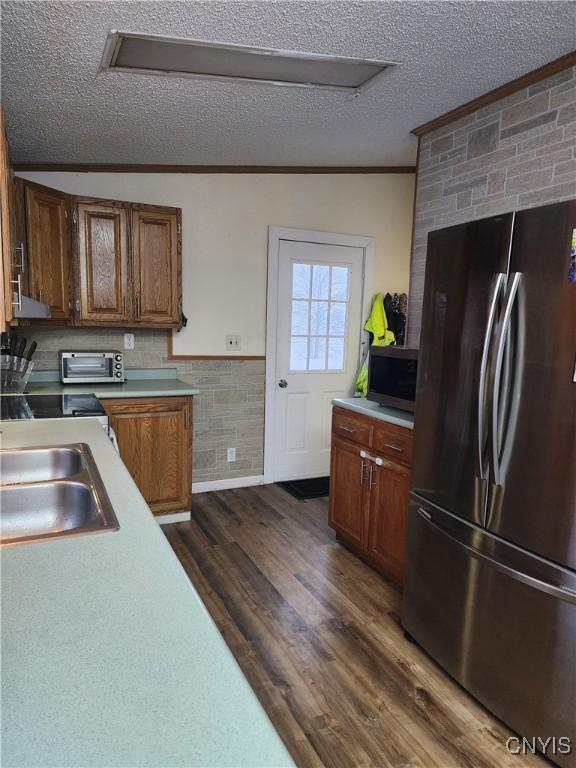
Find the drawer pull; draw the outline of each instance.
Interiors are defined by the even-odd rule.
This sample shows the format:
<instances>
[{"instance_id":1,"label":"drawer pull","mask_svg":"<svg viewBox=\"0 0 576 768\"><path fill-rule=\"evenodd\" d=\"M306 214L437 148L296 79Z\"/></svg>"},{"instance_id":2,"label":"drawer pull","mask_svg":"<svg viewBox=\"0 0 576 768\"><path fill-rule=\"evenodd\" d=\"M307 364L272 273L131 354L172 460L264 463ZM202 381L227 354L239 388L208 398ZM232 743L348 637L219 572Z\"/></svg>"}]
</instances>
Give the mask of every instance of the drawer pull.
<instances>
[{"instance_id":1,"label":"drawer pull","mask_svg":"<svg viewBox=\"0 0 576 768\"><path fill-rule=\"evenodd\" d=\"M405 450L404 449L398 446L392 444L386 443L384 443L384 447L389 448L395 451L399 452L403 452Z\"/></svg>"},{"instance_id":2,"label":"drawer pull","mask_svg":"<svg viewBox=\"0 0 576 768\"><path fill-rule=\"evenodd\" d=\"M346 432L351 433L355 432L356 430L352 428L340 425L339 424L337 428L341 430Z\"/></svg>"}]
</instances>

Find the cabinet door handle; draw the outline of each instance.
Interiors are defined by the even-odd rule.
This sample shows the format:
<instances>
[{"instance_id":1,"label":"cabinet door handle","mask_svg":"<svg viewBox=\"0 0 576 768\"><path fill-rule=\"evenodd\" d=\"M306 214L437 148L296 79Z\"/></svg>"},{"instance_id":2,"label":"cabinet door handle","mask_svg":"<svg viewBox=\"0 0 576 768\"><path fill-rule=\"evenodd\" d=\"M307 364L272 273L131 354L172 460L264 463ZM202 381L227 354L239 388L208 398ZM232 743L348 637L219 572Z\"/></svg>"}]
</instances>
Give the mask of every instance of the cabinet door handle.
<instances>
[{"instance_id":1,"label":"cabinet door handle","mask_svg":"<svg viewBox=\"0 0 576 768\"><path fill-rule=\"evenodd\" d=\"M384 447L389 448L397 452L402 452L405 450L404 449L400 447L393 444L385 443L384 442Z\"/></svg>"},{"instance_id":2,"label":"cabinet door handle","mask_svg":"<svg viewBox=\"0 0 576 768\"><path fill-rule=\"evenodd\" d=\"M124 296L123 301L123 307L125 317L128 313L127 312L127 298L128 297Z\"/></svg>"},{"instance_id":3,"label":"cabinet door handle","mask_svg":"<svg viewBox=\"0 0 576 768\"><path fill-rule=\"evenodd\" d=\"M23 273L25 272L26 264L25 246L23 241L21 241L18 246L15 247L15 250L20 253L20 264L16 267L19 271Z\"/></svg>"},{"instance_id":4,"label":"cabinet door handle","mask_svg":"<svg viewBox=\"0 0 576 768\"><path fill-rule=\"evenodd\" d=\"M377 484L376 483L375 480L373 483L374 467L375 466L372 462L370 465L369 484L369 489L371 490L373 486Z\"/></svg>"},{"instance_id":5,"label":"cabinet door handle","mask_svg":"<svg viewBox=\"0 0 576 768\"><path fill-rule=\"evenodd\" d=\"M364 474L365 460L366 459L362 458L361 465L360 480L360 484L363 485L364 478Z\"/></svg>"},{"instance_id":6,"label":"cabinet door handle","mask_svg":"<svg viewBox=\"0 0 576 768\"><path fill-rule=\"evenodd\" d=\"M339 425L338 428L343 431L350 433L352 433L356 431L355 429L341 425Z\"/></svg>"},{"instance_id":7,"label":"cabinet door handle","mask_svg":"<svg viewBox=\"0 0 576 768\"><path fill-rule=\"evenodd\" d=\"M17 286L17 301L12 301L12 305L17 307L18 311L22 309L22 297L21 278L21 274L17 274L16 280L11 280L11 282Z\"/></svg>"},{"instance_id":8,"label":"cabinet door handle","mask_svg":"<svg viewBox=\"0 0 576 768\"><path fill-rule=\"evenodd\" d=\"M138 296L136 298L136 317L140 317L140 300Z\"/></svg>"}]
</instances>

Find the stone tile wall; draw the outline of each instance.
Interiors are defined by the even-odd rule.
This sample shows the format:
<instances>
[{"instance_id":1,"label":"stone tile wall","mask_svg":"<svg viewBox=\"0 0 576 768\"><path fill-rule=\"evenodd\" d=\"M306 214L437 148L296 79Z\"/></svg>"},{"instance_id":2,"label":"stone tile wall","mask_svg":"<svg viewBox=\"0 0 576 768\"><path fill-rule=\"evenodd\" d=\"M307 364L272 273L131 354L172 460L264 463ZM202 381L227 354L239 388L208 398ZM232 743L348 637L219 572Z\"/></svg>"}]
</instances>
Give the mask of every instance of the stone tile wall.
<instances>
[{"instance_id":1,"label":"stone tile wall","mask_svg":"<svg viewBox=\"0 0 576 768\"><path fill-rule=\"evenodd\" d=\"M572 67L421 137L418 169L408 317L408 345L418 346L424 285L427 239L428 233L432 230L505 212L539 206L576 197L576 67Z\"/></svg>"},{"instance_id":2,"label":"stone tile wall","mask_svg":"<svg viewBox=\"0 0 576 768\"><path fill-rule=\"evenodd\" d=\"M194 411L193 482L200 482L263 474L264 411L265 395L265 361L217 360L172 361L167 359L168 332L158 330L135 331L135 349L123 351L127 368L177 368L179 378L202 390L194 399ZM23 331L29 340L35 339L39 343L34 362L37 368L56 370L59 364L59 351L70 347L80 349L123 349L123 330L105 329L31 329ZM233 463L227 463L227 447L236 447L237 460Z\"/></svg>"}]
</instances>

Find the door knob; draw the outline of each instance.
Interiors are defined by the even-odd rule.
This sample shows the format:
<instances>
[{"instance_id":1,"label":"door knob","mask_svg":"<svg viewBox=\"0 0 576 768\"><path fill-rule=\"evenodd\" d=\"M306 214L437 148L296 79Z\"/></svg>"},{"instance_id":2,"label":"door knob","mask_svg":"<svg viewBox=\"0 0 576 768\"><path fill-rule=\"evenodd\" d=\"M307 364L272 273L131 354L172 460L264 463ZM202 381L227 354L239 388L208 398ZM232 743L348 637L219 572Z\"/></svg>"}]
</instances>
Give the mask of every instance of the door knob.
<instances>
[{"instance_id":1,"label":"door knob","mask_svg":"<svg viewBox=\"0 0 576 768\"><path fill-rule=\"evenodd\" d=\"M286 380L284 379L280 379L279 383L278 381L278 386L281 388L287 388L288 384Z\"/></svg>"}]
</instances>

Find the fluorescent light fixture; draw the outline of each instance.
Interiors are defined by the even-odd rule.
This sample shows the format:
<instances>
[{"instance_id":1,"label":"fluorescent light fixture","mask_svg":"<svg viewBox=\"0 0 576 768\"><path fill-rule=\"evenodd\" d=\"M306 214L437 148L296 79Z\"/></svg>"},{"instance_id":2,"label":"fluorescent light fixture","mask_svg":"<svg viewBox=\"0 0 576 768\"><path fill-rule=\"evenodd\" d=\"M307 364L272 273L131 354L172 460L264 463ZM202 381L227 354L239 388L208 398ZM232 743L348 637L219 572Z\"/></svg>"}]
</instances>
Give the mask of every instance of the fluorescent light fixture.
<instances>
[{"instance_id":1,"label":"fluorescent light fixture","mask_svg":"<svg viewBox=\"0 0 576 768\"><path fill-rule=\"evenodd\" d=\"M320 54L277 50L161 36L111 31L106 42L101 68L105 70L133 73L223 81L237 81L309 88L351 91L358 92L396 62L391 62L344 57L336 57Z\"/></svg>"}]
</instances>

